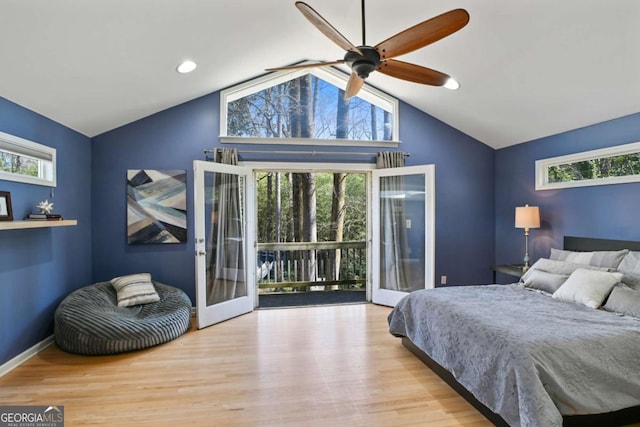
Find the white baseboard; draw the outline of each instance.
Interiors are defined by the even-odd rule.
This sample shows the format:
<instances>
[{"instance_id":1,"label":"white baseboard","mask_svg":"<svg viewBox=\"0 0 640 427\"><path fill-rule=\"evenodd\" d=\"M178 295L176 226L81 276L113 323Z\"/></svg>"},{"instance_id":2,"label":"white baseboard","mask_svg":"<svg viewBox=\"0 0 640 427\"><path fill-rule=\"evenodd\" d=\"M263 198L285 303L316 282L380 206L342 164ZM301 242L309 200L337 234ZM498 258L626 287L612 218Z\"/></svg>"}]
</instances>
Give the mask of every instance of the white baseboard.
<instances>
[{"instance_id":1,"label":"white baseboard","mask_svg":"<svg viewBox=\"0 0 640 427\"><path fill-rule=\"evenodd\" d=\"M4 375L17 367L46 348L54 342L54 335L50 335L50 336L26 350L12 359L0 366L0 377L4 376Z\"/></svg>"}]
</instances>

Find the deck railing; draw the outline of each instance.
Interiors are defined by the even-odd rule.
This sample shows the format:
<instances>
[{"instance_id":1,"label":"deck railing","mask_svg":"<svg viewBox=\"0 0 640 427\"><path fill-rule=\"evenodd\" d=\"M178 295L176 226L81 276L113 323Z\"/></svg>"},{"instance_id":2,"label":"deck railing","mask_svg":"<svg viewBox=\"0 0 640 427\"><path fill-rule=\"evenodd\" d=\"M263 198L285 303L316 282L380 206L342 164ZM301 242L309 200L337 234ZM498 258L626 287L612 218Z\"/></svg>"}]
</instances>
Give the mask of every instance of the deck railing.
<instances>
[{"instance_id":1,"label":"deck railing","mask_svg":"<svg viewBox=\"0 0 640 427\"><path fill-rule=\"evenodd\" d=\"M328 290L365 289L366 279L366 241L349 241L347 242L316 242L294 243L261 243L257 244L258 252L258 285L261 292L305 290Z\"/></svg>"}]
</instances>

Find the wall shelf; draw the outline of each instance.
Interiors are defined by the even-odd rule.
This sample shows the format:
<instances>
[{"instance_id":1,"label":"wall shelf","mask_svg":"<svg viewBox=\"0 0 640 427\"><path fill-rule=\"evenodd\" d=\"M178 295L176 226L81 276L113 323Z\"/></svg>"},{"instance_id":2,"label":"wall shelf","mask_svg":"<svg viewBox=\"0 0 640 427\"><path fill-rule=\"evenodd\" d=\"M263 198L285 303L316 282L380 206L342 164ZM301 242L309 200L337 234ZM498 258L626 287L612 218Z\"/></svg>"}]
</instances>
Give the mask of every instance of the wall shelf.
<instances>
[{"instance_id":1,"label":"wall shelf","mask_svg":"<svg viewBox=\"0 0 640 427\"><path fill-rule=\"evenodd\" d=\"M44 228L66 226L73 226L77 225L77 220L62 220L56 221L34 220L17 220L15 221L5 221L7 222L0 221L0 230L24 229L37 228Z\"/></svg>"}]
</instances>

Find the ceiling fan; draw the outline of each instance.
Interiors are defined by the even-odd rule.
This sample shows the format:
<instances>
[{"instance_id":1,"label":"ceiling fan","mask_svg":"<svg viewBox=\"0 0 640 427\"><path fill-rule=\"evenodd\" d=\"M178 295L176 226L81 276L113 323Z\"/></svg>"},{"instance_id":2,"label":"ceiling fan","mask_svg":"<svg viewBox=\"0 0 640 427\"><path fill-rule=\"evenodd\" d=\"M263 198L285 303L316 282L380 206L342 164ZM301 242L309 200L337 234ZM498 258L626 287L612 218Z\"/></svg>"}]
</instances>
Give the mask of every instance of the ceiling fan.
<instances>
[{"instance_id":1,"label":"ceiling fan","mask_svg":"<svg viewBox=\"0 0 640 427\"><path fill-rule=\"evenodd\" d=\"M352 72L345 90L345 99L355 96L361 88L369 74L375 70L390 76L417 83L435 86L443 86L452 80L447 74L425 67L392 59L398 56L411 52L435 42L463 28L469 22L469 13L463 9L455 9L420 23L397 34L374 46L367 45L365 39L365 0L362 0L362 46L355 46L309 5L301 1L297 1L295 5L306 18L328 38L347 51L343 59L334 61L311 63L267 69L267 71L282 71L347 64L351 68Z\"/></svg>"}]
</instances>

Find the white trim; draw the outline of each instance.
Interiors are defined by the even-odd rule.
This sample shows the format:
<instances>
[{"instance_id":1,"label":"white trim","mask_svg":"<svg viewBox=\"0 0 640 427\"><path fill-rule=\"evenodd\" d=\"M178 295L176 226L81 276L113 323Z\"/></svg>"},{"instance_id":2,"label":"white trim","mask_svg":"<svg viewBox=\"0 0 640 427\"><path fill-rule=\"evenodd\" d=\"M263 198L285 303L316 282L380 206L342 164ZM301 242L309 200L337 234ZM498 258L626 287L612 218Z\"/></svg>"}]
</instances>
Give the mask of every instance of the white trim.
<instances>
[{"instance_id":1,"label":"white trim","mask_svg":"<svg viewBox=\"0 0 640 427\"><path fill-rule=\"evenodd\" d=\"M253 173L251 169L234 165L195 160L193 164L194 172L194 222L196 283L196 317L198 330L206 327L252 311L255 305L256 291L253 286L248 286L247 295L211 305L206 302L206 261L207 239L205 223L205 195L209 189L205 182L205 173L223 173L235 175L243 178L246 193L242 208L245 214L244 223L244 246L246 265L256 265L254 247L250 239L256 234L253 220L248 218L253 215L249 201L254 199ZM246 268L245 283L255 284L255 268Z\"/></svg>"},{"instance_id":2,"label":"white trim","mask_svg":"<svg viewBox=\"0 0 640 427\"><path fill-rule=\"evenodd\" d=\"M318 146L328 147L335 146L342 146L351 147L356 146L382 148L398 148L400 141L377 141L365 140L331 139L295 138L268 138L256 137L224 136L220 135L219 139L221 143L246 144L277 145L291 145Z\"/></svg>"},{"instance_id":3,"label":"white trim","mask_svg":"<svg viewBox=\"0 0 640 427\"><path fill-rule=\"evenodd\" d=\"M22 364L45 349L49 346L55 342L54 335L50 335L50 336L21 353L0 366L0 378Z\"/></svg>"},{"instance_id":4,"label":"white trim","mask_svg":"<svg viewBox=\"0 0 640 427\"><path fill-rule=\"evenodd\" d=\"M535 161L535 190L544 190L603 185L626 183L640 182L640 175L631 175L619 177L602 178L567 182L553 183L548 183L548 171L549 167L565 164L596 159L640 152L640 142L626 144L604 148L539 160Z\"/></svg>"},{"instance_id":5,"label":"white trim","mask_svg":"<svg viewBox=\"0 0 640 427\"><path fill-rule=\"evenodd\" d=\"M56 149L51 147L47 146L6 133L0 131L0 151L32 158L38 161L39 165L39 172L42 177L36 177L1 171L0 172L0 180L4 180L52 187L56 187Z\"/></svg>"},{"instance_id":6,"label":"white trim","mask_svg":"<svg viewBox=\"0 0 640 427\"><path fill-rule=\"evenodd\" d=\"M377 169L372 172L372 218L372 266L379 266L381 261L380 250L380 224L381 220L380 203L380 177L424 174L425 196L425 269L425 289L431 289L435 287L435 179L435 164L402 167ZM370 269L372 284L372 303L394 307L407 293L380 288L380 269Z\"/></svg>"},{"instance_id":7,"label":"white trim","mask_svg":"<svg viewBox=\"0 0 640 427\"><path fill-rule=\"evenodd\" d=\"M263 171L267 170L271 171L292 172L302 171L305 172L314 172L318 171L329 172L364 172L376 169L375 163L364 163L352 164L348 163L306 162L252 161L247 161L243 162L239 162L239 166L249 167L254 171Z\"/></svg>"},{"instance_id":8,"label":"white trim","mask_svg":"<svg viewBox=\"0 0 640 427\"><path fill-rule=\"evenodd\" d=\"M222 140L231 137L227 135L227 103L231 102L257 92L267 87L271 87L294 79L309 74L328 82L337 87L344 89L349 78L348 74L334 67L310 68L287 71L276 71L220 91L220 134L221 142L232 142ZM393 116L393 127L392 142L399 143L399 100L369 85L365 82L357 96L362 99L387 111L391 112ZM389 143L389 141L367 141L369 146L386 146L382 143ZM281 142L276 139L273 143L289 144L291 139ZM317 144L317 140L308 140L307 144ZM333 140L328 140L330 145L339 145Z\"/></svg>"}]
</instances>

